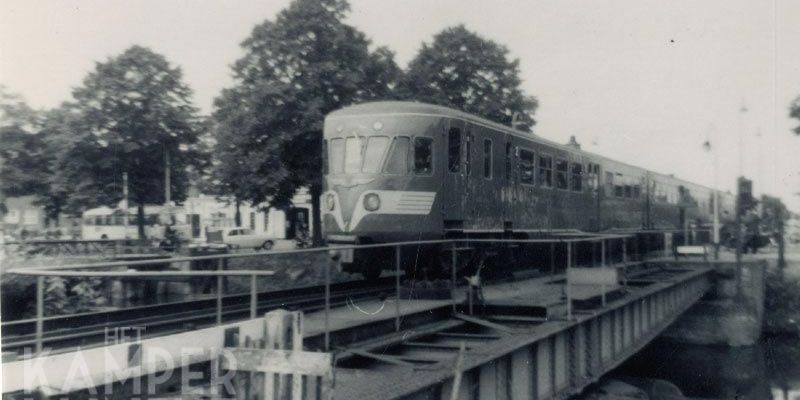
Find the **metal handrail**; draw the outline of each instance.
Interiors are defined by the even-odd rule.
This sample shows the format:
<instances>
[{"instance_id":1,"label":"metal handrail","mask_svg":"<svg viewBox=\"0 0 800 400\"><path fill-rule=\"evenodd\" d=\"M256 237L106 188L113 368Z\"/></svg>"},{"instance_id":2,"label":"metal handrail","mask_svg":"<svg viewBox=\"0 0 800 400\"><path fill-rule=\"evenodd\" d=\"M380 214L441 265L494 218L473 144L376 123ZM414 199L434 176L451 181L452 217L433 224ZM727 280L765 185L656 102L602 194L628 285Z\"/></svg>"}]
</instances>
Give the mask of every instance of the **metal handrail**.
<instances>
[{"instance_id":1,"label":"metal handrail","mask_svg":"<svg viewBox=\"0 0 800 400\"><path fill-rule=\"evenodd\" d=\"M395 328L400 331L400 249L405 246L415 246L431 244L451 244L452 258L451 287L455 290L457 255L455 250L458 243L534 243L567 244L567 269L573 265L572 248L575 243L588 242L602 244L602 265L605 266L606 241L628 239L633 235L608 234L601 234L578 238L506 239L474 239L466 238L412 241L372 244L333 245L324 247L304 249L278 250L232 254L224 254L188 257L167 257L136 261L125 261L19 268L10 269L7 273L21 275L36 276L36 354L41 353L43 340L44 300L44 279L49 276L92 277L134 277L217 276L217 325L222 323L222 286L224 276L250 276L251 318L255 318L257 311L257 277L262 276L272 276L276 272L269 270L224 270L224 260L287 254L301 254L391 247L395 249L395 281L396 285ZM84 271L88 269L119 267L127 267L189 261L217 260L217 270L211 271ZM327 262L325 268L325 349L329 349L330 331L329 327L331 266L337 267L341 260L337 257ZM568 313L571 317L570 295L568 286L567 291ZM623 263L626 258L626 246L623 246Z\"/></svg>"},{"instance_id":2,"label":"metal handrail","mask_svg":"<svg viewBox=\"0 0 800 400\"><path fill-rule=\"evenodd\" d=\"M12 269L6 272L24 275L35 275L29 272L35 270L51 271L69 269L85 269L132 266L151 265L161 262L178 262L245 258L262 256L324 252L334 250L354 250L415 245L438 244L449 244L469 242L482 243L559 243L596 242L604 240L620 239L633 237L631 235L603 234L590 237L569 239L565 238L537 239L477 239L464 238L398 242L374 244L331 245L323 247L300 249L272 250L255 252L198 256L171 257L155 258L146 260L102 262L48 266L38 266Z\"/></svg>"}]
</instances>

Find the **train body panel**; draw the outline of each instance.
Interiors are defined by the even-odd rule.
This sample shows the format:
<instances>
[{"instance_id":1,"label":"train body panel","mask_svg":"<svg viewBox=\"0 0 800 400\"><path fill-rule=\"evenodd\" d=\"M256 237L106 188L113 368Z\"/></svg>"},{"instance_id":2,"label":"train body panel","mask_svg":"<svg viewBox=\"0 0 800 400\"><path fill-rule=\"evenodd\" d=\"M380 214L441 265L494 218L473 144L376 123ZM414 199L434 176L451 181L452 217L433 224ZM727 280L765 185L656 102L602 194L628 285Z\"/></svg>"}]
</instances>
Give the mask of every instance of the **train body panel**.
<instances>
[{"instance_id":1,"label":"train body panel","mask_svg":"<svg viewBox=\"0 0 800 400\"><path fill-rule=\"evenodd\" d=\"M330 241L367 243L427 239L473 234L497 235L570 230L586 231L680 229L687 223L697 226L707 226L711 223L713 191L708 188L580 150L578 146L557 144L532 134L522 132L444 107L404 102L376 102L353 106L328 114L324 126L325 160L323 206L324 229ZM729 194L720 193L720 212L724 219L733 216Z\"/></svg>"}]
</instances>

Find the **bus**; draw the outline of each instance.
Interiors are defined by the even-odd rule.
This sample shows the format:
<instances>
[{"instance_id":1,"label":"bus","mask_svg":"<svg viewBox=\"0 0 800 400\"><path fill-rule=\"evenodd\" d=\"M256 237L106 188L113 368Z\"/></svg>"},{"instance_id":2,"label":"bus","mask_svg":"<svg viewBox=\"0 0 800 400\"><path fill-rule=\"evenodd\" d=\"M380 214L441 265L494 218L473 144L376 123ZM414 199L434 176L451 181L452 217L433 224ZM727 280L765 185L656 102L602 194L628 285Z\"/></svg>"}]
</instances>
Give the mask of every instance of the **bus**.
<instances>
[{"instance_id":1,"label":"bus","mask_svg":"<svg viewBox=\"0 0 800 400\"><path fill-rule=\"evenodd\" d=\"M85 240L99 240L108 239L113 240L138 238L137 211L135 207L129 208L127 214L123 208L112 208L103 206L85 211L82 215L81 237ZM181 238L186 239L191 238L191 227L186 224L177 223L183 219L178 218L184 211L179 207L169 207L154 205L148 205L144 207L145 223L145 236L149 239L163 239L166 225L171 225Z\"/></svg>"}]
</instances>

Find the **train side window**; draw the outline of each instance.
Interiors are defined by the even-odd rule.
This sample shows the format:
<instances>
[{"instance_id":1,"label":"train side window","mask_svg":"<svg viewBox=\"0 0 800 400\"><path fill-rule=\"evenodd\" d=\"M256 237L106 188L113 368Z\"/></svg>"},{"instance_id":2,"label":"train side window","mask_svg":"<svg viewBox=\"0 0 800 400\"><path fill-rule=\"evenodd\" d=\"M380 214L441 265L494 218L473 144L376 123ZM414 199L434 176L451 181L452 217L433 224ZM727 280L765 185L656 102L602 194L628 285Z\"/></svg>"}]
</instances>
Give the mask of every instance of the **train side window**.
<instances>
[{"instance_id":1,"label":"train side window","mask_svg":"<svg viewBox=\"0 0 800 400\"><path fill-rule=\"evenodd\" d=\"M534 185L534 153L528 150L520 149L519 154L519 177L521 184Z\"/></svg>"},{"instance_id":2,"label":"train side window","mask_svg":"<svg viewBox=\"0 0 800 400\"><path fill-rule=\"evenodd\" d=\"M546 156L539 156L538 180L539 186L542 187L551 188L553 184L552 181L552 157Z\"/></svg>"},{"instance_id":3,"label":"train side window","mask_svg":"<svg viewBox=\"0 0 800 400\"><path fill-rule=\"evenodd\" d=\"M344 140L341 138L336 138L330 140L330 172L333 174L338 174L343 172L344 158Z\"/></svg>"},{"instance_id":4,"label":"train side window","mask_svg":"<svg viewBox=\"0 0 800 400\"><path fill-rule=\"evenodd\" d=\"M505 152L505 172L506 180L511 180L512 162L512 144L509 142L506 143Z\"/></svg>"},{"instance_id":5,"label":"train side window","mask_svg":"<svg viewBox=\"0 0 800 400\"><path fill-rule=\"evenodd\" d=\"M570 187L571 191L582 192L582 173L583 165L579 163L571 163Z\"/></svg>"},{"instance_id":6,"label":"train side window","mask_svg":"<svg viewBox=\"0 0 800 400\"><path fill-rule=\"evenodd\" d=\"M632 189L633 190L632 195L635 198L640 198L641 194L641 189L640 185L634 185Z\"/></svg>"},{"instance_id":7,"label":"train side window","mask_svg":"<svg viewBox=\"0 0 800 400\"><path fill-rule=\"evenodd\" d=\"M473 135L468 132L466 136L465 151L465 172L467 176L471 175L471 164L472 160L471 151L471 146Z\"/></svg>"},{"instance_id":8,"label":"train side window","mask_svg":"<svg viewBox=\"0 0 800 400\"><path fill-rule=\"evenodd\" d=\"M611 172L606 171L608 172L605 173L605 177L606 195L610 197L614 195L614 174Z\"/></svg>"},{"instance_id":9,"label":"train side window","mask_svg":"<svg viewBox=\"0 0 800 400\"><path fill-rule=\"evenodd\" d=\"M493 155L493 144L491 139L484 139L483 153L484 179L491 179L493 175L492 161Z\"/></svg>"},{"instance_id":10,"label":"train side window","mask_svg":"<svg viewBox=\"0 0 800 400\"><path fill-rule=\"evenodd\" d=\"M403 175L407 174L408 170L408 166L410 142L410 138L401 136L394 139L384 170L384 172L388 174Z\"/></svg>"},{"instance_id":11,"label":"train side window","mask_svg":"<svg viewBox=\"0 0 800 400\"><path fill-rule=\"evenodd\" d=\"M461 151L461 134L460 129L456 128L450 128L448 135L448 167L450 172L456 173L460 171Z\"/></svg>"},{"instance_id":12,"label":"train side window","mask_svg":"<svg viewBox=\"0 0 800 400\"><path fill-rule=\"evenodd\" d=\"M567 179L568 171L568 161L561 159L556 159L556 188L561 189L568 190L568 177Z\"/></svg>"},{"instance_id":13,"label":"train side window","mask_svg":"<svg viewBox=\"0 0 800 400\"><path fill-rule=\"evenodd\" d=\"M431 175L433 168L433 164L432 139L427 137L414 137L414 172L418 175Z\"/></svg>"},{"instance_id":14,"label":"train side window","mask_svg":"<svg viewBox=\"0 0 800 400\"><path fill-rule=\"evenodd\" d=\"M625 185L624 188L624 197L628 198L632 197L632 189L631 185Z\"/></svg>"}]
</instances>

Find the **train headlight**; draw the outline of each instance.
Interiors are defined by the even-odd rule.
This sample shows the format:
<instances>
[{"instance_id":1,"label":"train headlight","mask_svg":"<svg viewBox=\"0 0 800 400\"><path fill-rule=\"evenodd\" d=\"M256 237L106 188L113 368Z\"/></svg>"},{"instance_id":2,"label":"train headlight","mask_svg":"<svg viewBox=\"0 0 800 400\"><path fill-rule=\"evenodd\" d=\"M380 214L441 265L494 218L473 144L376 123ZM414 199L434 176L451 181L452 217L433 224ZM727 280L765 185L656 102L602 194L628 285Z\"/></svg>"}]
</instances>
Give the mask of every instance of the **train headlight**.
<instances>
[{"instance_id":1,"label":"train headlight","mask_svg":"<svg viewBox=\"0 0 800 400\"><path fill-rule=\"evenodd\" d=\"M380 197L375 193L370 193L365 196L363 202L364 208L369 211L375 211L379 209L381 204Z\"/></svg>"},{"instance_id":2,"label":"train headlight","mask_svg":"<svg viewBox=\"0 0 800 400\"><path fill-rule=\"evenodd\" d=\"M335 207L335 196L330 193L326 195L325 199L325 203L328 210L329 211L333 211Z\"/></svg>"}]
</instances>

